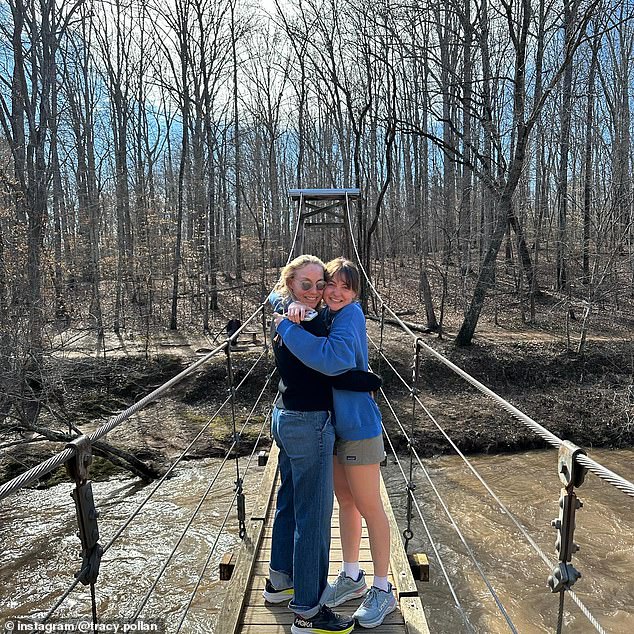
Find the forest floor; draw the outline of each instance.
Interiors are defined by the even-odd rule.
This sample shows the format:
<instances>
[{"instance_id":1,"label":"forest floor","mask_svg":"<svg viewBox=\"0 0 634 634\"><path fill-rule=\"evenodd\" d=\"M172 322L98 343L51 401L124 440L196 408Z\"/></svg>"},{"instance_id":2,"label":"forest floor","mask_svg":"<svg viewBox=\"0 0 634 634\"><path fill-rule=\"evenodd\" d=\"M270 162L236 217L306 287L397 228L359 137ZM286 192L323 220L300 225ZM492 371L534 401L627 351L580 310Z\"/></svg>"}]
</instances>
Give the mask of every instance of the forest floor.
<instances>
[{"instance_id":1,"label":"forest floor","mask_svg":"<svg viewBox=\"0 0 634 634\"><path fill-rule=\"evenodd\" d=\"M412 428L418 453L429 456L452 451L444 433L465 453L491 453L545 447L545 442L488 396L481 393L428 352L428 345L557 436L585 447L634 447L634 303L620 298L618 307L606 303L591 313L584 350L578 352L583 304L545 292L539 298L536 319L532 324L523 323L521 307L513 296L500 294L489 301L471 346L459 349L453 342L465 307L446 297L442 334L421 334L418 395L425 409L416 402L414 418L410 390L414 360L414 339L399 328L385 325L382 348L392 368L374 347L382 339L378 322L368 320L371 366L383 376L385 394L408 435ZM257 303L256 292L250 302L237 295L225 300L222 313L216 315L211 332L152 330L152 336L142 336L137 328L97 339L91 331L66 328L51 339L51 400L41 415L41 423L64 431L69 420L87 434L210 351L223 339L223 325L229 317L247 314ZM224 455L233 440L233 419L229 405L216 416L215 412L228 395L226 356L221 352L159 400L107 435L106 442L128 450L161 471L199 435L198 441L185 452L185 459ZM270 354L264 355L238 392L235 413L237 430L246 424L238 450L247 454L262 429L268 442L266 415L275 391L276 378L265 391L261 403L250 413L273 366ZM36 441L6 448L0 458L0 483L62 449L62 444ZM418 293L415 280L399 283L376 283L380 293L395 311L409 311L402 319L425 326L423 308L412 311L412 300ZM253 323L232 356L235 376L239 382L263 351L262 325ZM396 419L381 394L377 397L390 438L399 450L407 446ZM107 477L113 467L97 459L92 477Z\"/></svg>"}]
</instances>

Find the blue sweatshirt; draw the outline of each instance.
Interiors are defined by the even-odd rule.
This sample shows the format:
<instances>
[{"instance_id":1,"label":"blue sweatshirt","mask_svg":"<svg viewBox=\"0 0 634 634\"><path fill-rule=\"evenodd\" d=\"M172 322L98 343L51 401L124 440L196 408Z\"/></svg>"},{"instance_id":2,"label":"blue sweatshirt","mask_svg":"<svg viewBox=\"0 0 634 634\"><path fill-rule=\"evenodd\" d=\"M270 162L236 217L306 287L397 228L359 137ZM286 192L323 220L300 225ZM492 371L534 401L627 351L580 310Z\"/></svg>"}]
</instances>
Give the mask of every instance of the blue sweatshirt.
<instances>
[{"instance_id":1,"label":"blue sweatshirt","mask_svg":"<svg viewBox=\"0 0 634 634\"><path fill-rule=\"evenodd\" d=\"M331 312L332 323L328 337L316 337L289 320L282 320L277 327L277 331L291 352L306 365L324 374L334 376L351 369L368 371L368 350L365 318L359 304L353 302L336 312ZM369 393L333 389L333 400L335 416L335 427L337 436L345 440L359 440L374 437L382 433L380 410Z\"/></svg>"}]
</instances>

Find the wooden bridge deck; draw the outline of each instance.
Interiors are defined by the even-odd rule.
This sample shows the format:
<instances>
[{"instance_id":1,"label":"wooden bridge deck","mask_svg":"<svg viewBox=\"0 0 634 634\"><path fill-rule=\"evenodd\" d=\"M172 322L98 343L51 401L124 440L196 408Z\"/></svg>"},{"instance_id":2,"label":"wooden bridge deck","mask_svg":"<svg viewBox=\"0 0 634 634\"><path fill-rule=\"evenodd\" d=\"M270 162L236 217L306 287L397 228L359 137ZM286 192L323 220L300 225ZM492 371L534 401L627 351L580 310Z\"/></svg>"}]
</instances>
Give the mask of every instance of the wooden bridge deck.
<instances>
[{"instance_id":1,"label":"wooden bridge deck","mask_svg":"<svg viewBox=\"0 0 634 634\"><path fill-rule=\"evenodd\" d=\"M216 634L280 634L290 632L293 614L285 604L275 605L265 603L262 594L268 569L277 482L277 448L273 445L268 463L263 476L259 496L253 508L245 539L242 544L235 567L219 617L216 629ZM392 540L389 578L393 585L399 602L399 608L388 616L382 625L371 630L377 634L428 634L429 631L418 592L405 554L386 490L382 483L382 496L391 526ZM332 581L338 574L342 557L337 515L336 511L333 516L329 574ZM367 530L364 525L360 553L360 563L370 579L373 573ZM339 612L350 615L358 607L360 599L335 608ZM357 626L356 631L364 629Z\"/></svg>"}]
</instances>

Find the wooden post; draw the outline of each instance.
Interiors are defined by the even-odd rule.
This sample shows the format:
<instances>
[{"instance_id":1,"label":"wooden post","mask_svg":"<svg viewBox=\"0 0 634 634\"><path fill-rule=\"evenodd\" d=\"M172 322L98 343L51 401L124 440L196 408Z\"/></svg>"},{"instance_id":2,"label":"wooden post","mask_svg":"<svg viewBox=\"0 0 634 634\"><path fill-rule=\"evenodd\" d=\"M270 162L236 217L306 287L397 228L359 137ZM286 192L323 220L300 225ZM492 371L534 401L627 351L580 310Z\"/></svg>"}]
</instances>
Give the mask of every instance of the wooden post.
<instances>
[{"instance_id":1,"label":"wooden post","mask_svg":"<svg viewBox=\"0 0 634 634\"><path fill-rule=\"evenodd\" d=\"M226 581L230 580L235 567L235 561L233 553L225 553L223 556L219 565L219 579L222 581Z\"/></svg>"},{"instance_id":2,"label":"wooden post","mask_svg":"<svg viewBox=\"0 0 634 634\"><path fill-rule=\"evenodd\" d=\"M414 579L421 581L429 581L429 562L426 554L422 553L414 553L408 556L410 566Z\"/></svg>"}]
</instances>

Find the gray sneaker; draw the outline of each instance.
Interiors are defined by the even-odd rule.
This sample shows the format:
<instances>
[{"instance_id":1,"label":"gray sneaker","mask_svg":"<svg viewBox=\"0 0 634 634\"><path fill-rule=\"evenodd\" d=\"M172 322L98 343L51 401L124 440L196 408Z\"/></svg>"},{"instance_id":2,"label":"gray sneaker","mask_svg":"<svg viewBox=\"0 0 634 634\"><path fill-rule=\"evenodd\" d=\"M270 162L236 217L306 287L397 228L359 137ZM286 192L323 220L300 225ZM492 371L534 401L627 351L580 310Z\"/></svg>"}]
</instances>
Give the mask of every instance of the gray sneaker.
<instances>
[{"instance_id":1,"label":"gray sneaker","mask_svg":"<svg viewBox=\"0 0 634 634\"><path fill-rule=\"evenodd\" d=\"M320 599L321 604L332 608L340 605L354 598L358 598L364 595L367 591L367 587L365 579L365 574L362 569L359 574L359 578L355 581L346 575L344 571L341 571L336 579L333 583L327 585Z\"/></svg>"},{"instance_id":2,"label":"gray sneaker","mask_svg":"<svg viewBox=\"0 0 634 634\"><path fill-rule=\"evenodd\" d=\"M397 605L396 599L392 592L392 585L390 584L387 592L386 592L374 586L371 587L362 603L353 615L359 625L365 628L373 628L379 626L383 621L387 615L396 609Z\"/></svg>"}]
</instances>

